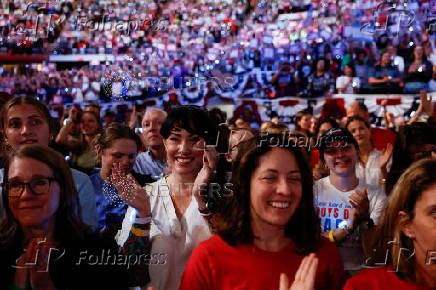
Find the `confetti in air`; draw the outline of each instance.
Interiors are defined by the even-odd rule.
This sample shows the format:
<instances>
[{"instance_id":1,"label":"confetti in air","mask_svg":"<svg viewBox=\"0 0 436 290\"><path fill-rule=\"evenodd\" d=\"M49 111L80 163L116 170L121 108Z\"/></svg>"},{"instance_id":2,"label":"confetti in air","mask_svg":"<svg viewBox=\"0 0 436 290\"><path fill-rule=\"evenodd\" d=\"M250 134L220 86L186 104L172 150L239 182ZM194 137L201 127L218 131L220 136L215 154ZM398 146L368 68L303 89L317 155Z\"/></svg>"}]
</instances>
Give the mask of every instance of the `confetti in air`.
<instances>
[{"instance_id":1,"label":"confetti in air","mask_svg":"<svg viewBox=\"0 0 436 290\"><path fill-rule=\"evenodd\" d=\"M128 95L129 90L134 87L139 85L140 81L137 77L137 72L133 71L127 67L123 67L116 65L112 65L108 67L105 73L101 79L103 87L104 94L108 96L112 96L112 100L116 102L124 100ZM131 62L132 62L134 58L130 58L125 60Z\"/></svg>"}]
</instances>

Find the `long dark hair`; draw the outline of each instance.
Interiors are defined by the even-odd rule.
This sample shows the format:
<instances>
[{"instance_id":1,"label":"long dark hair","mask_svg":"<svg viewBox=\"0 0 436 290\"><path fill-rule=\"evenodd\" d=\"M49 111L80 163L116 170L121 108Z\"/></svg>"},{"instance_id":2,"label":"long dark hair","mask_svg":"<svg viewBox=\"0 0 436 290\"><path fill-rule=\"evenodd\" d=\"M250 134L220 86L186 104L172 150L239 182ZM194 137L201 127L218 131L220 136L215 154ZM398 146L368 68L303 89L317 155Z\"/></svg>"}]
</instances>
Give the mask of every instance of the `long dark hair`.
<instances>
[{"instance_id":1,"label":"long dark hair","mask_svg":"<svg viewBox=\"0 0 436 290\"><path fill-rule=\"evenodd\" d=\"M301 125L299 124L298 124L302 119L304 116L309 115L313 116L312 115L309 111L305 110L302 110L298 112L297 113L295 116L295 130L298 131L302 131ZM305 133L307 133L306 131Z\"/></svg>"},{"instance_id":2,"label":"long dark hair","mask_svg":"<svg viewBox=\"0 0 436 290\"><path fill-rule=\"evenodd\" d=\"M436 128L428 124L421 122L415 122L411 124L401 127L393 148L392 163L391 169L388 174L386 180L386 193L389 195L401 175L414 161L409 148L414 145L417 146L427 144L436 144Z\"/></svg>"},{"instance_id":3,"label":"long dark hair","mask_svg":"<svg viewBox=\"0 0 436 290\"><path fill-rule=\"evenodd\" d=\"M78 194L73 180L71 171L61 154L46 146L38 145L25 145L20 147L9 155L5 165L4 178L4 183L2 199L5 211L4 217L0 224L0 246L4 247L8 247L16 245L21 245L23 237L22 231L17 220L13 215L9 206L8 191L8 173L9 167L12 161L17 158L31 158L41 162L49 166L61 188L59 206L55 214L54 239L62 244L70 244L79 239L83 239L84 235L88 230L87 226L81 221L81 209L79 203Z\"/></svg>"},{"instance_id":4,"label":"long dark hair","mask_svg":"<svg viewBox=\"0 0 436 290\"><path fill-rule=\"evenodd\" d=\"M332 127L333 128L338 128L339 126L339 125L334 118L330 117L326 117L318 122L315 132L315 137L319 137L318 136L320 129L320 127L325 123L329 123Z\"/></svg>"},{"instance_id":5,"label":"long dark hair","mask_svg":"<svg viewBox=\"0 0 436 290\"><path fill-rule=\"evenodd\" d=\"M224 198L224 204L219 219L217 232L230 246L236 246L243 243L252 244L254 237L251 226L250 203L250 182L252 174L259 165L259 161L260 157L267 153L275 147L279 147L287 150L292 153L296 160L300 169L302 180L302 196L299 205L291 219L288 222L285 229L285 236L291 238L296 244L301 254L303 255L317 250L320 244L320 222L314 207L313 196L313 180L312 175L301 149L288 139L283 137L283 135L269 135L266 141L259 138L256 143L253 142L250 148L243 152L233 176L233 194L229 197Z\"/></svg>"}]
</instances>

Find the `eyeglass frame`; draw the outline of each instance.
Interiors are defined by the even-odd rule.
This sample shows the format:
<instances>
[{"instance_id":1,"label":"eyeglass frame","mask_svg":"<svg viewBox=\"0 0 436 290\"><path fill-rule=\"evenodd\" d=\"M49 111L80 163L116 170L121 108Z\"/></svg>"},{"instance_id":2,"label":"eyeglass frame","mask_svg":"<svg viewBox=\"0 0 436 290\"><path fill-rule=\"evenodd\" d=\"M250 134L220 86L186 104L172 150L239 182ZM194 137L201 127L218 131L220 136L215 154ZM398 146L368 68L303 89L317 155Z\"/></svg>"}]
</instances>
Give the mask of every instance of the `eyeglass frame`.
<instances>
[{"instance_id":1,"label":"eyeglass frame","mask_svg":"<svg viewBox=\"0 0 436 290\"><path fill-rule=\"evenodd\" d=\"M9 198L13 198L17 199L21 198L22 195L26 186L27 186L32 194L36 196L40 196L46 194L50 189L51 185L53 181L59 181L55 178L51 177L41 177L33 179L29 182L16 182L21 184L21 192L17 195L12 195L12 196L9 194L10 190L10 186L9 186L11 182L9 180L6 184L6 193ZM44 179L48 180L48 190L44 192L40 193L37 192L32 188L31 183L38 180L44 180Z\"/></svg>"}]
</instances>

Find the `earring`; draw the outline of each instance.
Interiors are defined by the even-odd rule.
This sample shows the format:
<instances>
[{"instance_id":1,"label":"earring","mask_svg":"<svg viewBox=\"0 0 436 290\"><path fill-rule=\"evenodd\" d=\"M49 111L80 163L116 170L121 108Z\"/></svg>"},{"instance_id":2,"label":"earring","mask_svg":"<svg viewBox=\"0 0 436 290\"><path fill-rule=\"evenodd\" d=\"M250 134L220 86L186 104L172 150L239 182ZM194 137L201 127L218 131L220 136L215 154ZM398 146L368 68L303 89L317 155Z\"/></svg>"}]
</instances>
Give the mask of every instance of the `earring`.
<instances>
[{"instance_id":1,"label":"earring","mask_svg":"<svg viewBox=\"0 0 436 290\"><path fill-rule=\"evenodd\" d=\"M407 235L408 238L413 240L414 238L415 240L415 236L410 234L411 235Z\"/></svg>"}]
</instances>

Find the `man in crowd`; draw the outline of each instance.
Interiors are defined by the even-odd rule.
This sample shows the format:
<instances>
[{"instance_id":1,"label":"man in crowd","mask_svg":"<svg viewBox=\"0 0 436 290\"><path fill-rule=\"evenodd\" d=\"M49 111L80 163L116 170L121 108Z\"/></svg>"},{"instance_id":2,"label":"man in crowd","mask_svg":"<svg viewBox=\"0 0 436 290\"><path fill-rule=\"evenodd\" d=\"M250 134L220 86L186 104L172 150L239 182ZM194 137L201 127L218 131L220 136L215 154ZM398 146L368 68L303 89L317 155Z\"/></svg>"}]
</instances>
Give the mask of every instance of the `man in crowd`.
<instances>
[{"instance_id":1,"label":"man in crowd","mask_svg":"<svg viewBox=\"0 0 436 290\"><path fill-rule=\"evenodd\" d=\"M144 153L139 154L134 165L133 170L135 172L144 175L151 175L154 180L159 180L167 167L166 160L166 153L163 141L163 137L161 136L160 131L162 124L165 120L167 115L165 111L155 108L154 108L147 111L144 116L142 122L143 135L145 138L146 145L148 149Z\"/></svg>"}]
</instances>

